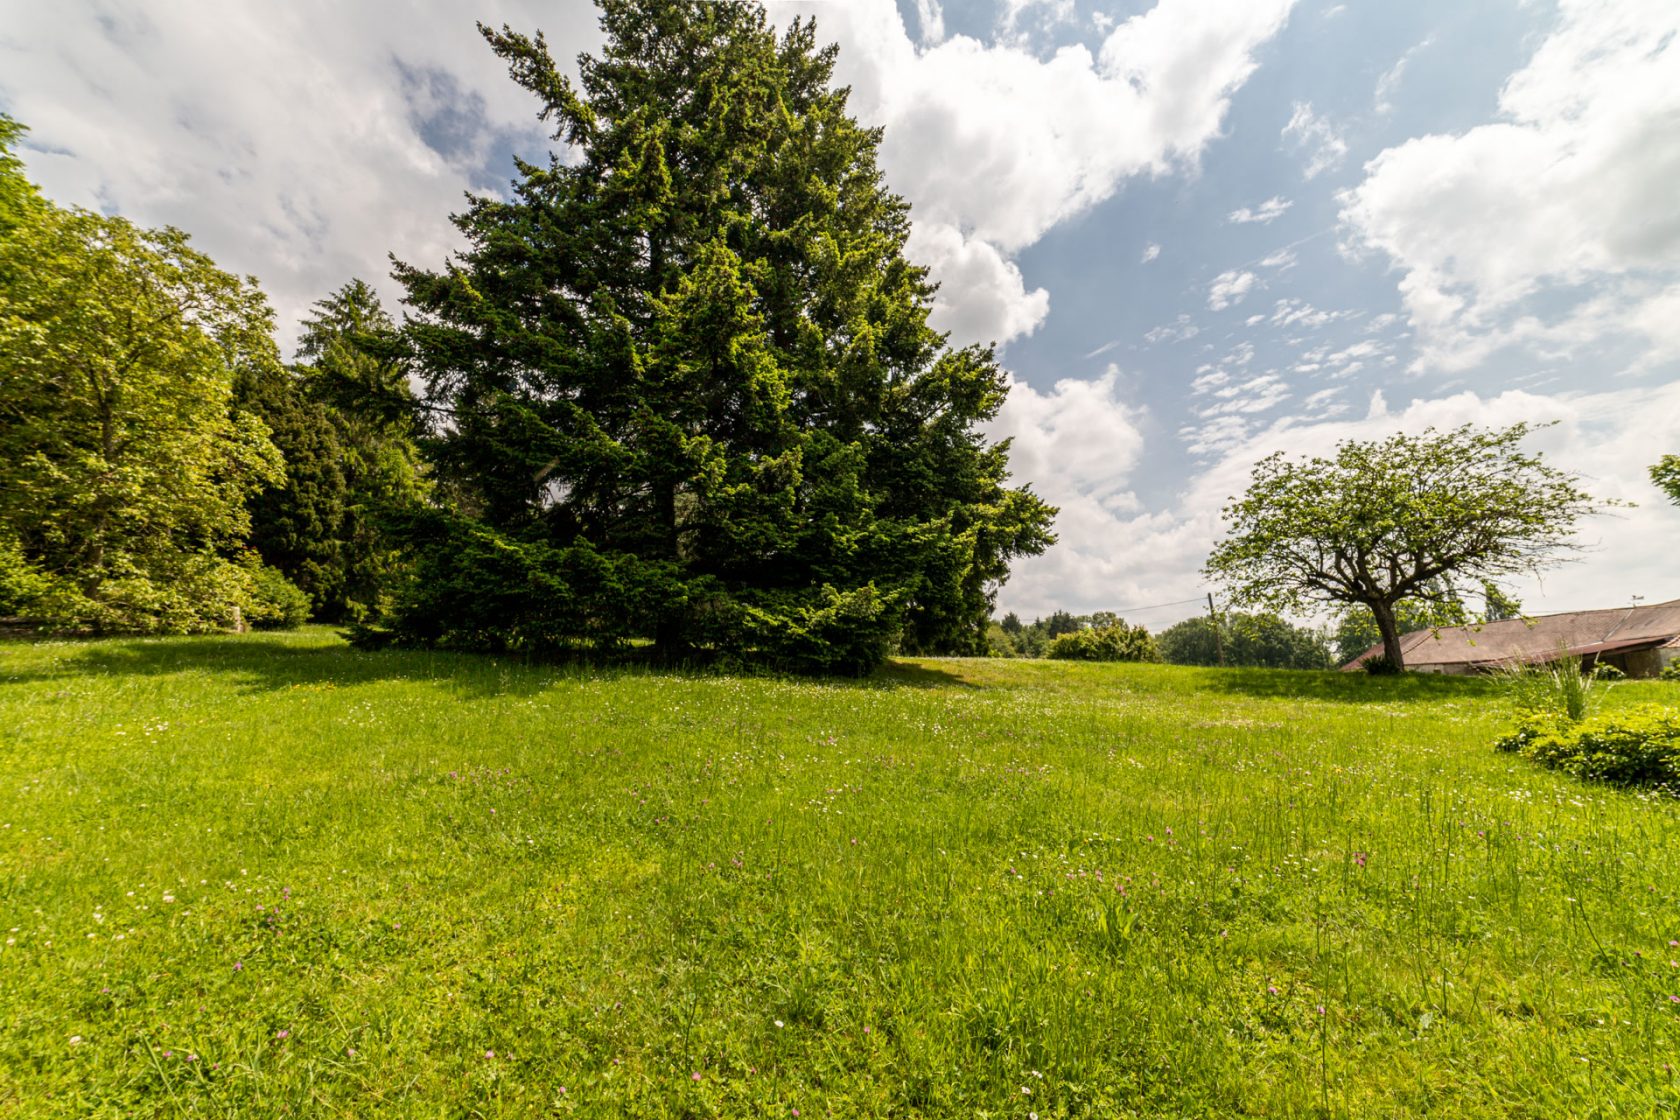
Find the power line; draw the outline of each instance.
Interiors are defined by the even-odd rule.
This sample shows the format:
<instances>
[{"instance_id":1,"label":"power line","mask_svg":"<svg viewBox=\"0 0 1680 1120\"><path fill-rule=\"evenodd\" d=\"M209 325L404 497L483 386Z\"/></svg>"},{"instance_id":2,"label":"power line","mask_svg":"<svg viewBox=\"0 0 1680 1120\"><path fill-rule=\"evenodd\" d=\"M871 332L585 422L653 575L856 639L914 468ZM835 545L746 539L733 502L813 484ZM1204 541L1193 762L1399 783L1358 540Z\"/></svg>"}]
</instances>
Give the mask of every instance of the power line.
<instances>
[{"instance_id":1,"label":"power line","mask_svg":"<svg viewBox=\"0 0 1680 1120\"><path fill-rule=\"evenodd\" d=\"M1202 602L1203 597L1199 595L1187 599L1152 605L1123 607L1114 609L1111 613L1120 614L1133 613L1161 608Z\"/></svg>"},{"instance_id":2,"label":"power line","mask_svg":"<svg viewBox=\"0 0 1680 1120\"><path fill-rule=\"evenodd\" d=\"M1163 608L1203 602L1203 597L1198 595L1192 598L1157 604L1121 607L1108 612L1118 615L1123 615Z\"/></svg>"}]
</instances>

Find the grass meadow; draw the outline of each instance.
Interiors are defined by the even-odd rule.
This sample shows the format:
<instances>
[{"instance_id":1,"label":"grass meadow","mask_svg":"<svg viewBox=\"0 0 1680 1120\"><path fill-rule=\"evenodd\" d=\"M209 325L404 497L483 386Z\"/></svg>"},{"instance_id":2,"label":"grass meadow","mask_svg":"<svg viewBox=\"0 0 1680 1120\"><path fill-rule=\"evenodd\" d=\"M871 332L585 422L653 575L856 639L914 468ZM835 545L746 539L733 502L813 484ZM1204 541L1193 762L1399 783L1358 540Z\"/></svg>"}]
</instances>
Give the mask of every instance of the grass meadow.
<instances>
[{"instance_id":1,"label":"grass meadow","mask_svg":"<svg viewBox=\"0 0 1680 1120\"><path fill-rule=\"evenodd\" d=\"M0 644L0 1117L1157 1117L1250 1116L1639 1117L1680 1115L1680 802L1580 784L1489 748L1506 711L1489 681L973 660L903 661L863 683L593 669L430 653L357 652L319 628L288 635ZM1608 705L1679 696L1668 684L1621 684Z\"/></svg>"}]
</instances>

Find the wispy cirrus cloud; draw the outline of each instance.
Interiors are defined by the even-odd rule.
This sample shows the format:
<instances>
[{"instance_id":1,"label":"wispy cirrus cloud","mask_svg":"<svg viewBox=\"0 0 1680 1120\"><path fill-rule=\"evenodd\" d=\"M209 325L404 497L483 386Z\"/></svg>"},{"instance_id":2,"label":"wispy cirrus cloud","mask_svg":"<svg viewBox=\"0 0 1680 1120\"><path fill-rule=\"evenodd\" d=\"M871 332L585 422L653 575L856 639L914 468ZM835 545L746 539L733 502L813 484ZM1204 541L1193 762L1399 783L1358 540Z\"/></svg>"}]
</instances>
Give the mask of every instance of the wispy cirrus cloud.
<instances>
[{"instance_id":1,"label":"wispy cirrus cloud","mask_svg":"<svg viewBox=\"0 0 1680 1120\"><path fill-rule=\"evenodd\" d=\"M1229 213L1227 220L1233 224L1248 224L1253 223L1268 224L1284 214L1291 207L1292 202L1279 196L1273 196L1254 208L1243 207Z\"/></svg>"},{"instance_id":2,"label":"wispy cirrus cloud","mask_svg":"<svg viewBox=\"0 0 1680 1120\"><path fill-rule=\"evenodd\" d=\"M1310 102L1295 102L1290 119L1283 127L1281 136L1306 158L1302 173L1309 180L1340 165L1347 155L1348 145L1330 121L1316 112Z\"/></svg>"}]
</instances>

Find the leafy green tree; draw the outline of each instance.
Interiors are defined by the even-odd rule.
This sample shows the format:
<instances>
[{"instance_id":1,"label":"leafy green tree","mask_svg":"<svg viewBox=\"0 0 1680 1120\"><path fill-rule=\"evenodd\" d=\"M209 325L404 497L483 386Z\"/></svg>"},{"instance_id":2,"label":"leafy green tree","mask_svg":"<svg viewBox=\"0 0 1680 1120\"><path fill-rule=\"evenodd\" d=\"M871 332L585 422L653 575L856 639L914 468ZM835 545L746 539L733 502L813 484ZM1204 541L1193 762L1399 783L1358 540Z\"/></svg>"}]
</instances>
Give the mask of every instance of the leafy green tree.
<instances>
[{"instance_id":1,"label":"leafy green tree","mask_svg":"<svg viewBox=\"0 0 1680 1120\"><path fill-rule=\"evenodd\" d=\"M1224 612L1221 616L1217 633L1213 619L1197 616L1163 630L1155 639L1163 660L1175 664L1210 666L1220 664L1221 642L1223 646L1225 665L1297 669L1328 669L1332 655L1324 636L1310 629L1293 625L1272 613Z\"/></svg>"},{"instance_id":2,"label":"leafy green tree","mask_svg":"<svg viewBox=\"0 0 1680 1120\"><path fill-rule=\"evenodd\" d=\"M46 204L35 185L24 174L23 166L13 150L26 131L22 125L0 112L0 234L4 234L33 219Z\"/></svg>"},{"instance_id":3,"label":"leafy green tree","mask_svg":"<svg viewBox=\"0 0 1680 1120\"><path fill-rule=\"evenodd\" d=\"M1303 612L1317 604L1360 604L1371 610L1390 666L1403 669L1399 605L1412 600L1437 600L1453 579L1493 579L1554 564L1568 549L1575 521L1604 507L1581 488L1578 479L1521 450L1520 443L1532 428L1521 423L1502 430L1480 430L1468 425L1444 433L1433 429L1419 436L1396 435L1382 441L1340 443L1334 457L1292 461L1279 452L1256 464L1248 493L1225 509L1229 535L1214 548L1205 571L1226 584L1240 605Z\"/></svg>"},{"instance_id":4,"label":"leafy green tree","mask_svg":"<svg viewBox=\"0 0 1680 1120\"><path fill-rule=\"evenodd\" d=\"M1007 386L990 347L951 349L927 324L932 286L904 256L909 207L884 188L875 158L880 136L846 115L846 91L832 86L834 48L818 48L812 24L796 21L779 37L757 5L605 0L603 53L579 59L580 87L560 75L541 37L481 29L569 149L541 166L522 163L512 200L477 198L455 220L468 248L442 272L397 265L413 313L406 338L440 414L427 446L452 513L415 522L419 570L390 623L403 638L492 647L615 643L646 636L669 658L698 647L768 656L808 667L840 666L864 668L893 634L909 650L984 653L990 604L1012 557L1042 551L1053 511L1026 490L1007 487L1007 445L987 445L975 429L1001 406ZM513 587L500 623L472 603L496 581L467 559L548 588L540 603Z\"/></svg>"},{"instance_id":5,"label":"leafy green tree","mask_svg":"<svg viewBox=\"0 0 1680 1120\"><path fill-rule=\"evenodd\" d=\"M1522 604L1492 581L1483 580L1481 588L1484 602L1483 621L1489 622L1516 619L1522 616Z\"/></svg>"},{"instance_id":6,"label":"leafy green tree","mask_svg":"<svg viewBox=\"0 0 1680 1120\"><path fill-rule=\"evenodd\" d=\"M1483 623L1521 618L1521 603L1491 581L1482 580L1483 611L1473 612L1450 581L1434 580L1427 595L1399 603L1396 607L1396 624L1401 634L1459 626L1479 626ZM1353 606L1341 613L1336 620L1334 637L1338 662L1345 663L1354 660L1381 642L1381 633L1370 610L1362 606Z\"/></svg>"},{"instance_id":7,"label":"leafy green tree","mask_svg":"<svg viewBox=\"0 0 1680 1120\"><path fill-rule=\"evenodd\" d=\"M1680 506L1680 455L1669 454L1662 457L1659 462L1650 468L1650 476L1654 484L1666 494L1672 502Z\"/></svg>"},{"instance_id":8,"label":"leafy green tree","mask_svg":"<svg viewBox=\"0 0 1680 1120\"><path fill-rule=\"evenodd\" d=\"M7 151L0 162L0 210L8 227L0 241L0 552L12 588L27 588L28 602L10 605L61 627L185 631L239 625L255 594L254 565L242 546L249 526L245 503L252 490L283 477L283 463L260 421L232 406L234 370L274 360L271 313L256 286L219 270L176 229L143 230L119 218L54 207L39 198ZM0 138L11 144L19 131L7 121Z\"/></svg>"},{"instance_id":9,"label":"leafy green tree","mask_svg":"<svg viewBox=\"0 0 1680 1120\"><path fill-rule=\"evenodd\" d=\"M343 570L341 599L326 603L321 613L330 619L357 618L379 611L404 569L403 551L388 527L393 516L418 508L431 493L418 444L420 406L412 387L403 336L370 286L357 278L318 303L304 325L300 348L308 395L327 409L344 455L346 502L341 531Z\"/></svg>"}]
</instances>

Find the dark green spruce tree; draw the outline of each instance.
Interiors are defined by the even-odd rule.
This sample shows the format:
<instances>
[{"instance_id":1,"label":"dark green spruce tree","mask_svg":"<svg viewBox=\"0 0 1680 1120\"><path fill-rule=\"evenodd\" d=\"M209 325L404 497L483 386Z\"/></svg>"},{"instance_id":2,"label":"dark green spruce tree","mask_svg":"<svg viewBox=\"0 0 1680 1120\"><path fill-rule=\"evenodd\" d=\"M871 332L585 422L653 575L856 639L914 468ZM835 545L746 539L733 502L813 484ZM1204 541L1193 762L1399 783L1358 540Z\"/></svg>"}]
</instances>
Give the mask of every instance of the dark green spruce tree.
<instances>
[{"instance_id":1,"label":"dark green spruce tree","mask_svg":"<svg viewBox=\"0 0 1680 1120\"><path fill-rule=\"evenodd\" d=\"M278 362L248 364L237 371L234 398L240 407L262 420L285 461L285 479L258 492L246 503L251 517L250 544L266 564L276 569L310 597L312 613L321 617L327 605L343 599L343 552L341 536L346 496L342 449L327 409L307 395L298 375Z\"/></svg>"},{"instance_id":2,"label":"dark green spruce tree","mask_svg":"<svg viewBox=\"0 0 1680 1120\"><path fill-rule=\"evenodd\" d=\"M251 500L252 545L267 563L279 570L310 595L313 616L326 621L358 620L378 612L385 593L401 570L399 553L386 524L418 504L425 492L415 437L417 402L409 385L398 330L369 285L355 279L315 305L300 338L298 365L262 367L242 372L237 388L242 406L262 418L287 461L286 479Z\"/></svg>"},{"instance_id":3,"label":"dark green spruce tree","mask_svg":"<svg viewBox=\"0 0 1680 1120\"><path fill-rule=\"evenodd\" d=\"M986 616L1011 559L1046 548L1054 511L1025 489L1008 487L1007 444L986 444L975 429L1000 408L1007 386L990 347L951 348L927 323L933 286L905 256L909 206L885 187L876 160L880 135L846 115L847 91L832 85L834 47L819 47L812 24L796 21L780 36L756 5L685 0L604 0L605 50L581 59L578 86L560 75L541 36L480 28L565 146L542 165L522 163L511 201L477 198L455 220L469 247L439 272L399 263L412 314L406 337L439 416L428 445L448 511L413 524L419 567L390 622L399 639L483 648L603 647L647 637L669 659L711 649L813 670L867 671L896 640L907 650L984 653Z\"/></svg>"},{"instance_id":4,"label":"dark green spruce tree","mask_svg":"<svg viewBox=\"0 0 1680 1120\"><path fill-rule=\"evenodd\" d=\"M403 570L401 551L390 529L391 520L409 515L429 492L418 449L418 402L410 383L402 336L370 285L354 279L314 306L314 312L303 324L297 369L305 395L323 408L332 425L341 456L339 468L344 478L343 510L336 536L339 562L338 595L320 603L320 616L335 621L376 616Z\"/></svg>"}]
</instances>

